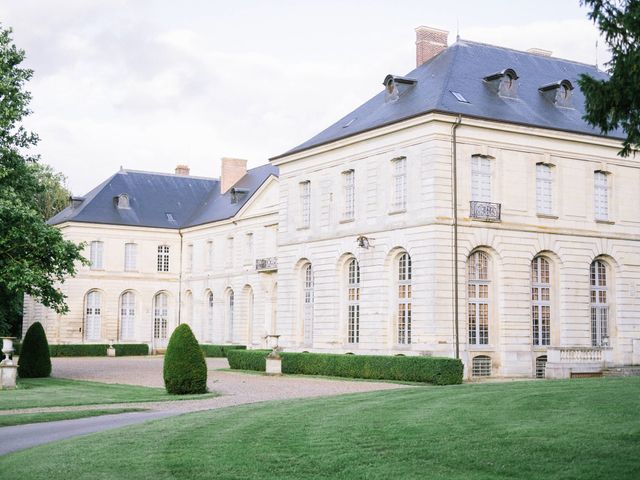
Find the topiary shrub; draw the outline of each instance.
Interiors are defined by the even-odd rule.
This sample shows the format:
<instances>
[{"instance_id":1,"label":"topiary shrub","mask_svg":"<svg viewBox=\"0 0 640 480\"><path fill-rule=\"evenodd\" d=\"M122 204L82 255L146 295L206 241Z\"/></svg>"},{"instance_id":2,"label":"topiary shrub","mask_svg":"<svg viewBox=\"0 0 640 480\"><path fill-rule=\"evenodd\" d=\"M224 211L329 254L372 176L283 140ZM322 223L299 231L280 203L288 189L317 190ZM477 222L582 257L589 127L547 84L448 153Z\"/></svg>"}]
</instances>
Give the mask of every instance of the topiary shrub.
<instances>
[{"instance_id":1,"label":"topiary shrub","mask_svg":"<svg viewBox=\"0 0 640 480\"><path fill-rule=\"evenodd\" d=\"M45 332L40 322L35 322L29 328L26 333L21 345L21 351L19 359L18 372L19 377L24 378L34 378L49 377L52 369L48 344Z\"/></svg>"},{"instance_id":2,"label":"topiary shrub","mask_svg":"<svg viewBox=\"0 0 640 480\"><path fill-rule=\"evenodd\" d=\"M164 359L163 377L167 392L171 394L189 394L206 393L207 369L204 355L188 324L181 324L176 328L171 336Z\"/></svg>"}]
</instances>

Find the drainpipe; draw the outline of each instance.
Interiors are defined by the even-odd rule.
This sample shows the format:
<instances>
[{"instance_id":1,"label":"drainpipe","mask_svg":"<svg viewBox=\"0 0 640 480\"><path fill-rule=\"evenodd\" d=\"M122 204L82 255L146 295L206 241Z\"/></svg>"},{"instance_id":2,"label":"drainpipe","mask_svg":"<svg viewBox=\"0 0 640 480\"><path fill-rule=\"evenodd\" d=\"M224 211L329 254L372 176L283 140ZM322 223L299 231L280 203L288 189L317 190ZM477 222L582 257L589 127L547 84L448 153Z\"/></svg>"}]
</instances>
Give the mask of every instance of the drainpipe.
<instances>
[{"instance_id":1,"label":"drainpipe","mask_svg":"<svg viewBox=\"0 0 640 480\"><path fill-rule=\"evenodd\" d=\"M182 324L181 323L181 295L182 291L183 259L183 234L180 229L178 232L180 237L180 257L179 266L179 282L178 303L178 325Z\"/></svg>"},{"instance_id":2,"label":"drainpipe","mask_svg":"<svg viewBox=\"0 0 640 480\"><path fill-rule=\"evenodd\" d=\"M454 286L453 284L454 298L453 313L455 345L455 359L460 358L459 326L459 275L457 262L458 260L458 222L457 199L457 129L461 124L462 118L459 114L456 121L452 126L452 178L453 192L452 199L453 221L453 277Z\"/></svg>"}]
</instances>

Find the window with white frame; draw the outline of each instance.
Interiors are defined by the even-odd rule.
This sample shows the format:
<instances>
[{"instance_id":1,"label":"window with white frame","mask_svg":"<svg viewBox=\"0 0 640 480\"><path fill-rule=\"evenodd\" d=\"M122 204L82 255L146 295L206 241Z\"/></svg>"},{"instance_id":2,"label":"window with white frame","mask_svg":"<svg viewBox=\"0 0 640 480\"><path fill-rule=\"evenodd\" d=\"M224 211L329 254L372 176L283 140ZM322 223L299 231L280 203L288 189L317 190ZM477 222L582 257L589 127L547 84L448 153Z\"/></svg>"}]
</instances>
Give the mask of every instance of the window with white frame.
<instances>
[{"instance_id":1,"label":"window with white frame","mask_svg":"<svg viewBox=\"0 0 640 480\"><path fill-rule=\"evenodd\" d=\"M194 252L194 248L193 244L189 244L186 249L185 270L190 273L193 269Z\"/></svg>"},{"instance_id":2,"label":"window with white frame","mask_svg":"<svg viewBox=\"0 0 640 480\"><path fill-rule=\"evenodd\" d=\"M473 156L471 159L471 201L491 202L491 161L489 158L482 156Z\"/></svg>"},{"instance_id":3,"label":"window with white frame","mask_svg":"<svg viewBox=\"0 0 640 480\"><path fill-rule=\"evenodd\" d=\"M120 309L120 323L121 327L120 332L120 338L123 340L132 340L135 336L135 320L136 312L135 305L136 301L134 292L128 291L121 294Z\"/></svg>"},{"instance_id":4,"label":"window with white frame","mask_svg":"<svg viewBox=\"0 0 640 480\"><path fill-rule=\"evenodd\" d=\"M125 271L137 271L137 244L133 243L125 243L125 259L124 263Z\"/></svg>"},{"instance_id":5,"label":"window with white frame","mask_svg":"<svg viewBox=\"0 0 640 480\"><path fill-rule=\"evenodd\" d=\"M591 332L592 346L607 346L609 338L608 327L609 315L608 292L607 265L602 260L595 260L590 267L590 296L591 318Z\"/></svg>"},{"instance_id":6,"label":"window with white frame","mask_svg":"<svg viewBox=\"0 0 640 480\"><path fill-rule=\"evenodd\" d=\"M226 267L232 267L233 265L234 243L234 237L228 237L227 239L227 243L226 247L227 251L227 255L225 261Z\"/></svg>"},{"instance_id":7,"label":"window with white frame","mask_svg":"<svg viewBox=\"0 0 640 480\"><path fill-rule=\"evenodd\" d=\"M412 272L411 257L405 252L398 257L398 299L397 328L397 340L398 344L411 344L412 296Z\"/></svg>"},{"instance_id":8,"label":"window with white frame","mask_svg":"<svg viewBox=\"0 0 640 480\"><path fill-rule=\"evenodd\" d=\"M597 220L609 220L609 192L608 177L606 173L601 171L596 171L594 174L594 196L595 218Z\"/></svg>"},{"instance_id":9,"label":"window with white frame","mask_svg":"<svg viewBox=\"0 0 640 480\"><path fill-rule=\"evenodd\" d=\"M407 201L407 185L406 162L406 157L399 157L392 160L393 176L393 187L392 210L396 211L405 209Z\"/></svg>"},{"instance_id":10,"label":"window with white frame","mask_svg":"<svg viewBox=\"0 0 640 480\"><path fill-rule=\"evenodd\" d=\"M245 236L245 264L251 264L254 259L254 237L253 233L247 233Z\"/></svg>"},{"instance_id":11,"label":"window with white frame","mask_svg":"<svg viewBox=\"0 0 640 480\"><path fill-rule=\"evenodd\" d=\"M547 215L551 215L553 212L553 170L551 165L542 163L538 163L536 166L536 199L537 213Z\"/></svg>"},{"instance_id":12,"label":"window with white frame","mask_svg":"<svg viewBox=\"0 0 640 480\"><path fill-rule=\"evenodd\" d=\"M550 263L544 257L537 257L532 261L531 268L531 301L532 331L533 345L540 346L545 346L550 345L551 309L551 300L550 296L551 286Z\"/></svg>"},{"instance_id":13,"label":"window with white frame","mask_svg":"<svg viewBox=\"0 0 640 480\"><path fill-rule=\"evenodd\" d=\"M234 291L230 288L227 295L227 326L228 324L227 338L229 342L233 342L234 324L234 312L235 302Z\"/></svg>"},{"instance_id":14,"label":"window with white frame","mask_svg":"<svg viewBox=\"0 0 640 480\"><path fill-rule=\"evenodd\" d=\"M348 343L359 343L360 297L360 270L358 262L354 257L347 262L347 311Z\"/></svg>"},{"instance_id":15,"label":"window with white frame","mask_svg":"<svg viewBox=\"0 0 640 480\"><path fill-rule=\"evenodd\" d=\"M547 355L541 355L536 358L535 365L535 377L538 378L545 378L546 374Z\"/></svg>"},{"instance_id":16,"label":"window with white frame","mask_svg":"<svg viewBox=\"0 0 640 480\"><path fill-rule=\"evenodd\" d=\"M101 292L93 290L86 295L85 304L85 335L86 339L92 341L101 339Z\"/></svg>"},{"instance_id":17,"label":"window with white frame","mask_svg":"<svg viewBox=\"0 0 640 480\"><path fill-rule=\"evenodd\" d=\"M154 296L154 340L165 340L167 337L168 313L168 294L161 292Z\"/></svg>"},{"instance_id":18,"label":"window with white frame","mask_svg":"<svg viewBox=\"0 0 640 480\"><path fill-rule=\"evenodd\" d=\"M468 278L468 313L469 345L484 345L489 343L489 289L490 285L489 274L489 258L488 254L482 251L477 251L469 257L467 266Z\"/></svg>"},{"instance_id":19,"label":"window with white frame","mask_svg":"<svg viewBox=\"0 0 640 480\"><path fill-rule=\"evenodd\" d=\"M473 358L472 363L472 377L487 377L491 376L492 363L490 357L485 355L480 355Z\"/></svg>"},{"instance_id":20,"label":"window with white frame","mask_svg":"<svg viewBox=\"0 0 640 480\"><path fill-rule=\"evenodd\" d=\"M169 245L159 245L157 249L157 272L169 272Z\"/></svg>"},{"instance_id":21,"label":"window with white frame","mask_svg":"<svg viewBox=\"0 0 640 480\"><path fill-rule=\"evenodd\" d=\"M92 241L90 245L90 254L91 270L99 270L103 269L103 242L99 241Z\"/></svg>"},{"instance_id":22,"label":"window with white frame","mask_svg":"<svg viewBox=\"0 0 640 480\"><path fill-rule=\"evenodd\" d=\"M208 240L206 243L206 261L208 271L213 269L214 257L214 244L212 240Z\"/></svg>"},{"instance_id":23,"label":"window with white frame","mask_svg":"<svg viewBox=\"0 0 640 480\"><path fill-rule=\"evenodd\" d=\"M210 340L213 341L214 337L214 297L213 293L209 290L207 297L207 318L209 327L210 335Z\"/></svg>"},{"instance_id":24,"label":"window with white frame","mask_svg":"<svg viewBox=\"0 0 640 480\"><path fill-rule=\"evenodd\" d=\"M313 327L314 305L314 279L312 265L309 263L303 267L303 323L304 345L312 345L313 341Z\"/></svg>"},{"instance_id":25,"label":"window with white frame","mask_svg":"<svg viewBox=\"0 0 640 480\"><path fill-rule=\"evenodd\" d=\"M355 213L355 177L354 170L347 170L342 173L343 187L343 197L344 201L343 210L343 220L349 220L354 219Z\"/></svg>"},{"instance_id":26,"label":"window with white frame","mask_svg":"<svg viewBox=\"0 0 640 480\"><path fill-rule=\"evenodd\" d=\"M306 228L310 227L311 219L311 185L310 181L304 181L299 183L300 189L300 206L301 210L300 219L300 228Z\"/></svg>"}]
</instances>

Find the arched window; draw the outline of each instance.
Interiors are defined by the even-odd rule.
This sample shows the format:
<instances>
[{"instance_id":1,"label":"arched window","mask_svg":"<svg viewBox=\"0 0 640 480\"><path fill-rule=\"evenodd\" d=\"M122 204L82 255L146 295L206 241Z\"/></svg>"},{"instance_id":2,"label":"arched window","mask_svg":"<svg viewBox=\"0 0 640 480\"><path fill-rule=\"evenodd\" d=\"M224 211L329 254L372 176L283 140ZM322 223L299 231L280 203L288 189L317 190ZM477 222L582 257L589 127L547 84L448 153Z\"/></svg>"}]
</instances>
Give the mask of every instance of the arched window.
<instances>
[{"instance_id":1,"label":"arched window","mask_svg":"<svg viewBox=\"0 0 640 480\"><path fill-rule=\"evenodd\" d=\"M121 294L120 309L120 323L121 325L120 336L122 340L132 340L135 335L135 317L136 313L135 308L135 293L128 291Z\"/></svg>"},{"instance_id":2,"label":"arched window","mask_svg":"<svg viewBox=\"0 0 640 480\"><path fill-rule=\"evenodd\" d=\"M86 320L85 318L86 328L85 332L87 340L99 340L101 336L101 292L93 290L89 292L86 297Z\"/></svg>"},{"instance_id":3,"label":"arched window","mask_svg":"<svg viewBox=\"0 0 640 480\"><path fill-rule=\"evenodd\" d=\"M228 329L227 336L229 342L233 341L234 321L234 303L235 305L234 293L232 289L229 289L227 296L227 317Z\"/></svg>"},{"instance_id":4,"label":"arched window","mask_svg":"<svg viewBox=\"0 0 640 480\"><path fill-rule=\"evenodd\" d=\"M209 328L211 341L213 341L214 333L214 297L212 292L209 292L207 296L207 317Z\"/></svg>"},{"instance_id":5,"label":"arched window","mask_svg":"<svg viewBox=\"0 0 640 480\"><path fill-rule=\"evenodd\" d=\"M154 340L157 344L167 339L168 309L168 297L166 293L160 292L154 296Z\"/></svg>"},{"instance_id":6,"label":"arched window","mask_svg":"<svg viewBox=\"0 0 640 480\"><path fill-rule=\"evenodd\" d=\"M492 365L491 364L491 357L484 355L480 355L473 358L472 363L472 377L487 377L491 376Z\"/></svg>"},{"instance_id":7,"label":"arched window","mask_svg":"<svg viewBox=\"0 0 640 480\"><path fill-rule=\"evenodd\" d=\"M348 307L347 311L348 327L348 343L359 343L359 327L360 307L359 303L360 297L360 271L358 262L354 257L348 261L347 268L347 303Z\"/></svg>"},{"instance_id":8,"label":"arched window","mask_svg":"<svg viewBox=\"0 0 640 480\"><path fill-rule=\"evenodd\" d=\"M411 257L406 252L398 257L398 296L397 300L398 304L397 325L397 340L399 344L411 344L411 322L412 306L411 302L412 294L411 290L412 272Z\"/></svg>"},{"instance_id":9,"label":"arched window","mask_svg":"<svg viewBox=\"0 0 640 480\"><path fill-rule=\"evenodd\" d=\"M591 265L590 270L590 293L591 315L591 337L593 346L607 346L609 341L608 326L609 307L608 300L608 290L607 267L603 261L599 260L595 260Z\"/></svg>"},{"instance_id":10,"label":"arched window","mask_svg":"<svg viewBox=\"0 0 640 480\"><path fill-rule=\"evenodd\" d=\"M489 276L489 259L488 254L482 251L477 251L470 256L468 260L468 314L469 344L474 345L479 345L488 344L489 336L489 289L490 285Z\"/></svg>"},{"instance_id":11,"label":"arched window","mask_svg":"<svg viewBox=\"0 0 640 480\"><path fill-rule=\"evenodd\" d=\"M313 342L313 326L314 304L314 280L313 271L311 263L307 263L303 268L303 316L304 344L310 346Z\"/></svg>"},{"instance_id":12,"label":"arched window","mask_svg":"<svg viewBox=\"0 0 640 480\"><path fill-rule=\"evenodd\" d=\"M541 346L550 345L550 335L551 309L550 292L551 288L549 263L544 257L537 257L532 261L531 268L531 301L532 331L533 345Z\"/></svg>"}]
</instances>

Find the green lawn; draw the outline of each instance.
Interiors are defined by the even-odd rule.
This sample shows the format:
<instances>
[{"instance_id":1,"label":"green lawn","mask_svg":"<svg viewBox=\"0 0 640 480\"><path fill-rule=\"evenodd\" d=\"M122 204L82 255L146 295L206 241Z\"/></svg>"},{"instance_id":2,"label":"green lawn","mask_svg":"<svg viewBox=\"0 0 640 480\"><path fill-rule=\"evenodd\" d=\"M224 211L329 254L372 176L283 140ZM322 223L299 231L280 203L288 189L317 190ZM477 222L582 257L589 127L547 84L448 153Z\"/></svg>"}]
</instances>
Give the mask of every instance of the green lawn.
<instances>
[{"instance_id":1,"label":"green lawn","mask_svg":"<svg viewBox=\"0 0 640 480\"><path fill-rule=\"evenodd\" d=\"M34 423L38 423L82 418L122 413L145 411L145 409L137 408L115 408L113 409L103 409L59 412L33 413L23 414L0 414L0 427L10 426Z\"/></svg>"},{"instance_id":2,"label":"green lawn","mask_svg":"<svg viewBox=\"0 0 640 480\"><path fill-rule=\"evenodd\" d=\"M424 478L461 479L515 478L548 479L640 479L640 378L621 379L590 379L566 381L541 381L412 388L328 398L249 405L190 414L60 442L0 457L0 472L7 478L54 479L111 479L124 478L149 479L268 479L349 478L386 479Z\"/></svg>"},{"instance_id":3,"label":"green lawn","mask_svg":"<svg viewBox=\"0 0 640 480\"><path fill-rule=\"evenodd\" d=\"M100 404L165 401L210 398L217 395L213 393L200 395L168 395L164 389L138 386L110 384L55 378L43 378L39 379L18 379L18 389L12 390L0 390L0 410L4 410L37 407L70 406Z\"/></svg>"}]
</instances>

